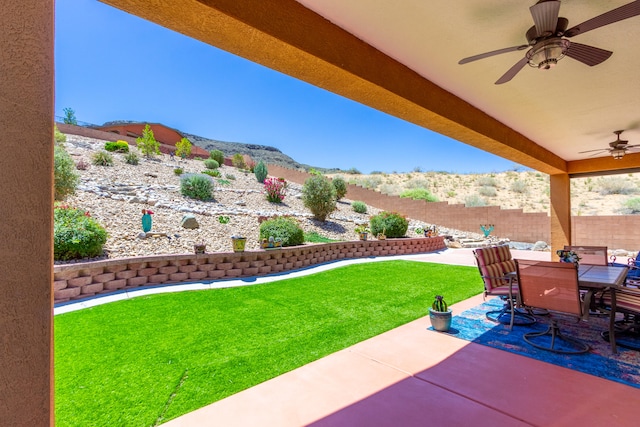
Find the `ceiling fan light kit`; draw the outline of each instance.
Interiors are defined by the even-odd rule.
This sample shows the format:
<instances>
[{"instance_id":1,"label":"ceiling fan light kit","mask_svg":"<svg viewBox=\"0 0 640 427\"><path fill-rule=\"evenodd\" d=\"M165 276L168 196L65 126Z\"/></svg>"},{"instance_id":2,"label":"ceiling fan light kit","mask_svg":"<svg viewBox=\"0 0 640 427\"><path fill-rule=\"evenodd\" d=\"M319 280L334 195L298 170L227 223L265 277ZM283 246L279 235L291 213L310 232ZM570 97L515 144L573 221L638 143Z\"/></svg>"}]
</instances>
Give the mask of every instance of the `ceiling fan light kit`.
<instances>
[{"instance_id":1,"label":"ceiling fan light kit","mask_svg":"<svg viewBox=\"0 0 640 427\"><path fill-rule=\"evenodd\" d=\"M616 161L622 159L629 150L633 151L640 148L640 144L628 145L629 141L620 139L620 135L625 131L621 130L618 130L613 132L616 136L616 140L611 142L608 144L610 148L591 150L583 151L578 154L589 153L596 152L591 157L595 156L601 153L608 151Z\"/></svg>"},{"instance_id":2,"label":"ceiling fan light kit","mask_svg":"<svg viewBox=\"0 0 640 427\"><path fill-rule=\"evenodd\" d=\"M561 2L556 0L541 0L529 8L534 24L525 34L528 44L500 49L461 59L458 64L464 64L497 55L520 50L529 49L523 58L508 70L495 84L502 84L511 80L527 64L535 68L546 70L554 67L560 59L566 56L590 66L598 65L609 58L613 52L591 46L571 42L567 39L625 19L640 15L640 0L637 0L607 12L567 29L569 21L565 18L559 16Z\"/></svg>"}]
</instances>

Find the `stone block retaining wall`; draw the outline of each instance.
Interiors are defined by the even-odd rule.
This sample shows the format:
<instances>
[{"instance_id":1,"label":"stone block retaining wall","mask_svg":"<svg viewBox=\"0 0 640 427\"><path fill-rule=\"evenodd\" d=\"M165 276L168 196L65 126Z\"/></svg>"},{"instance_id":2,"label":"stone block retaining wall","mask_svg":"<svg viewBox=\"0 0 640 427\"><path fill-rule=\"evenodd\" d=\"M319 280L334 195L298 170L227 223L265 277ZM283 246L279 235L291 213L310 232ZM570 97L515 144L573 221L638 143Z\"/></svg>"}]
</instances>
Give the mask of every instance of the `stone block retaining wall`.
<instances>
[{"instance_id":1,"label":"stone block retaining wall","mask_svg":"<svg viewBox=\"0 0 640 427\"><path fill-rule=\"evenodd\" d=\"M393 239L344 242L298 246L272 250L235 253L219 253L164 255L117 259L85 263L67 264L54 266L54 297L55 303L82 299L97 295L110 293L115 291L135 289L143 286L227 279L265 275L298 269L329 261L376 256L415 254L446 249L443 236L429 238Z\"/></svg>"}]
</instances>

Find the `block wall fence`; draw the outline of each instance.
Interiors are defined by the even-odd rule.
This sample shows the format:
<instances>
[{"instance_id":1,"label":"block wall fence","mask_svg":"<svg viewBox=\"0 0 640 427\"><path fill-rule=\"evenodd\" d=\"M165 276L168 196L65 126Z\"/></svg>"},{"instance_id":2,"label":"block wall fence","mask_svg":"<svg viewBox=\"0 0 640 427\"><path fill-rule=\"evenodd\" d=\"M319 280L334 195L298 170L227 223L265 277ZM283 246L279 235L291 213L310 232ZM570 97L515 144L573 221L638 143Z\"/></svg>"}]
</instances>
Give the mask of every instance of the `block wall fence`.
<instances>
[{"instance_id":1,"label":"block wall fence","mask_svg":"<svg viewBox=\"0 0 640 427\"><path fill-rule=\"evenodd\" d=\"M379 256L414 254L438 251L446 248L443 236L437 236L432 238L388 239L304 245L271 250L266 250L237 253L219 253L164 255L106 260L93 262L59 265L54 265L54 303L83 299L97 295L135 289L146 286L229 279L265 275L298 269L321 263L345 259Z\"/></svg>"},{"instance_id":2,"label":"block wall fence","mask_svg":"<svg viewBox=\"0 0 640 427\"><path fill-rule=\"evenodd\" d=\"M545 213L525 213L520 209L503 209L497 206L475 207L466 207L460 204L450 204L446 202L427 202L385 195L378 192L355 185L347 184L347 199L358 200L377 208L400 213L417 220L463 231L481 233L480 224L495 224L493 234L513 241L530 242L543 241L550 242L550 216ZM626 249L632 251L640 250L640 215L622 215L618 216L572 216L572 244L589 245L604 245L612 249ZM269 175L280 177L301 184L311 175L308 173L271 164L268 164Z\"/></svg>"}]
</instances>

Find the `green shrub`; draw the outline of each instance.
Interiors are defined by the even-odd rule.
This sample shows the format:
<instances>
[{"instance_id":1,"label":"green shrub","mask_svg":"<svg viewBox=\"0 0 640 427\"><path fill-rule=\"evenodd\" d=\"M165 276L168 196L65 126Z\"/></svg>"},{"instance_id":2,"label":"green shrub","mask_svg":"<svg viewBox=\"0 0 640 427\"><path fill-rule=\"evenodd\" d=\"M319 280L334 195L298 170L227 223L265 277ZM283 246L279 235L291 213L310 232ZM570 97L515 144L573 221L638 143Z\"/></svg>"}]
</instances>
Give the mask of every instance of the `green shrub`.
<instances>
[{"instance_id":1,"label":"green shrub","mask_svg":"<svg viewBox=\"0 0 640 427\"><path fill-rule=\"evenodd\" d=\"M232 164L235 168L240 169L246 169L247 166L244 159L244 156L241 154L238 153L233 155L232 160Z\"/></svg>"},{"instance_id":2,"label":"green shrub","mask_svg":"<svg viewBox=\"0 0 640 427\"><path fill-rule=\"evenodd\" d=\"M224 163L224 153L221 151L216 149L210 152L210 158L217 161L219 165L223 165Z\"/></svg>"},{"instance_id":3,"label":"green shrub","mask_svg":"<svg viewBox=\"0 0 640 427\"><path fill-rule=\"evenodd\" d=\"M424 200L428 202L437 202L438 198L434 195L424 188L414 188L403 191L400 195L400 197L405 198L410 198L414 200Z\"/></svg>"},{"instance_id":4,"label":"green shrub","mask_svg":"<svg viewBox=\"0 0 640 427\"><path fill-rule=\"evenodd\" d=\"M359 213L363 214L367 212L367 206L364 202L358 201L353 201L351 205L353 210L358 213Z\"/></svg>"},{"instance_id":5,"label":"green shrub","mask_svg":"<svg viewBox=\"0 0 640 427\"><path fill-rule=\"evenodd\" d=\"M217 181L219 185L224 186L230 186L231 184L232 183L228 180L224 179L218 179Z\"/></svg>"},{"instance_id":6,"label":"green shrub","mask_svg":"<svg viewBox=\"0 0 640 427\"><path fill-rule=\"evenodd\" d=\"M139 159L138 155L134 152L130 152L125 155L125 162L128 164L134 165L138 165L139 163Z\"/></svg>"},{"instance_id":7,"label":"green shrub","mask_svg":"<svg viewBox=\"0 0 640 427\"><path fill-rule=\"evenodd\" d=\"M101 166L112 166L113 164L113 157L108 152L104 151L100 151L95 153L92 155L92 162L94 165Z\"/></svg>"},{"instance_id":8,"label":"green shrub","mask_svg":"<svg viewBox=\"0 0 640 427\"><path fill-rule=\"evenodd\" d=\"M340 176L336 176L332 181L333 186L335 187L336 193L336 199L339 200L341 199L346 195L347 191L347 186L345 180Z\"/></svg>"},{"instance_id":9,"label":"green shrub","mask_svg":"<svg viewBox=\"0 0 640 427\"><path fill-rule=\"evenodd\" d=\"M216 169L219 167L219 163L215 160L211 159L206 159L205 161L204 159L204 164L207 169Z\"/></svg>"},{"instance_id":10,"label":"green shrub","mask_svg":"<svg viewBox=\"0 0 640 427\"><path fill-rule=\"evenodd\" d=\"M516 180L512 182L510 187L511 191L518 193L524 194L528 192L528 187L525 181L520 180Z\"/></svg>"},{"instance_id":11,"label":"green shrub","mask_svg":"<svg viewBox=\"0 0 640 427\"><path fill-rule=\"evenodd\" d=\"M485 200L479 195L478 194L474 194L469 196L465 198L465 206L468 207L479 207L486 206L487 204Z\"/></svg>"},{"instance_id":12,"label":"green shrub","mask_svg":"<svg viewBox=\"0 0 640 427\"><path fill-rule=\"evenodd\" d=\"M256 178L259 183L264 183L264 182L268 175L268 170L266 166L262 160L260 160L257 164L254 169L254 173Z\"/></svg>"},{"instance_id":13,"label":"green shrub","mask_svg":"<svg viewBox=\"0 0 640 427\"><path fill-rule=\"evenodd\" d=\"M106 151L111 152L119 152L128 153L129 151L129 146L128 142L120 140L119 140L115 142L106 142L104 148Z\"/></svg>"},{"instance_id":14,"label":"green shrub","mask_svg":"<svg viewBox=\"0 0 640 427\"><path fill-rule=\"evenodd\" d=\"M202 171L202 173L216 178L221 176L221 174L219 170L215 169L213 170L206 170Z\"/></svg>"},{"instance_id":15,"label":"green shrub","mask_svg":"<svg viewBox=\"0 0 640 427\"><path fill-rule=\"evenodd\" d=\"M624 204L624 206L629 213L632 214L636 214L640 213L640 198L634 198L627 200Z\"/></svg>"},{"instance_id":16,"label":"green shrub","mask_svg":"<svg viewBox=\"0 0 640 427\"><path fill-rule=\"evenodd\" d=\"M304 233L297 220L290 217L284 217L280 216L262 222L260 226L260 239L268 239L269 237L280 238L282 242L282 247L287 246L302 245L304 242Z\"/></svg>"},{"instance_id":17,"label":"green shrub","mask_svg":"<svg viewBox=\"0 0 640 427\"><path fill-rule=\"evenodd\" d=\"M183 174L184 172L183 168L174 168L174 174L179 176Z\"/></svg>"},{"instance_id":18,"label":"green shrub","mask_svg":"<svg viewBox=\"0 0 640 427\"><path fill-rule=\"evenodd\" d=\"M304 204L312 213L315 219L324 222L329 215L336 209L336 189L327 177L315 175L308 178L305 182L302 189L302 199Z\"/></svg>"},{"instance_id":19,"label":"green shrub","mask_svg":"<svg viewBox=\"0 0 640 427\"><path fill-rule=\"evenodd\" d=\"M59 131L59 130L55 124L54 126L54 139L56 143L61 144L65 142L66 142L66 135Z\"/></svg>"},{"instance_id":20,"label":"green shrub","mask_svg":"<svg viewBox=\"0 0 640 427\"><path fill-rule=\"evenodd\" d=\"M226 178L229 180L234 180L237 178L232 174L226 174L225 177Z\"/></svg>"},{"instance_id":21,"label":"green shrub","mask_svg":"<svg viewBox=\"0 0 640 427\"><path fill-rule=\"evenodd\" d=\"M142 137L138 137L136 140L137 146L141 153L147 157L152 157L160 153L159 148L159 143L154 137L153 131L151 129L149 124L146 124L144 129Z\"/></svg>"},{"instance_id":22,"label":"green shrub","mask_svg":"<svg viewBox=\"0 0 640 427\"><path fill-rule=\"evenodd\" d=\"M304 240L305 242L314 243L327 243L338 242L338 240L332 239L325 237L314 231L312 232L305 232L304 235Z\"/></svg>"},{"instance_id":23,"label":"green shrub","mask_svg":"<svg viewBox=\"0 0 640 427\"><path fill-rule=\"evenodd\" d=\"M73 160L63 147L56 145L54 148L54 196L55 200L64 200L66 196L74 194L79 181L79 175L75 172L76 166Z\"/></svg>"},{"instance_id":24,"label":"green shrub","mask_svg":"<svg viewBox=\"0 0 640 427\"><path fill-rule=\"evenodd\" d=\"M183 137L181 140L176 143L176 150L175 154L178 156L182 157L183 159L187 157L191 154L192 149L192 145L190 141L186 138Z\"/></svg>"},{"instance_id":25,"label":"green shrub","mask_svg":"<svg viewBox=\"0 0 640 427\"><path fill-rule=\"evenodd\" d=\"M186 174L181 177L181 194L194 199L206 201L213 199L213 190L214 186L212 180L209 176L201 174Z\"/></svg>"},{"instance_id":26,"label":"green shrub","mask_svg":"<svg viewBox=\"0 0 640 427\"><path fill-rule=\"evenodd\" d=\"M89 213L79 209L71 208L64 206L56 206L54 210L54 260L65 260L78 259L98 256L102 254L104 245L107 239L107 234L104 228L96 221L90 217Z\"/></svg>"},{"instance_id":27,"label":"green shrub","mask_svg":"<svg viewBox=\"0 0 640 427\"><path fill-rule=\"evenodd\" d=\"M497 187L497 183L495 179L493 177L489 176L482 176L478 178L477 183L480 187L484 186Z\"/></svg>"},{"instance_id":28,"label":"green shrub","mask_svg":"<svg viewBox=\"0 0 640 427\"><path fill-rule=\"evenodd\" d=\"M394 238L404 237L407 231L409 223L405 217L397 213L385 211L371 217L370 222L371 233L375 236L383 232L387 237Z\"/></svg>"},{"instance_id":29,"label":"green shrub","mask_svg":"<svg viewBox=\"0 0 640 427\"><path fill-rule=\"evenodd\" d=\"M487 186L482 186L478 191L481 196L490 197L495 197L497 196L497 192L495 187Z\"/></svg>"},{"instance_id":30,"label":"green shrub","mask_svg":"<svg viewBox=\"0 0 640 427\"><path fill-rule=\"evenodd\" d=\"M345 171L345 173L350 174L361 174L361 172L357 169L354 167L351 168Z\"/></svg>"},{"instance_id":31,"label":"green shrub","mask_svg":"<svg viewBox=\"0 0 640 427\"><path fill-rule=\"evenodd\" d=\"M630 182L623 178L615 177L610 178L601 178L598 182L600 189L599 191L601 195L620 194L632 194L636 192L637 188L632 182Z\"/></svg>"}]
</instances>

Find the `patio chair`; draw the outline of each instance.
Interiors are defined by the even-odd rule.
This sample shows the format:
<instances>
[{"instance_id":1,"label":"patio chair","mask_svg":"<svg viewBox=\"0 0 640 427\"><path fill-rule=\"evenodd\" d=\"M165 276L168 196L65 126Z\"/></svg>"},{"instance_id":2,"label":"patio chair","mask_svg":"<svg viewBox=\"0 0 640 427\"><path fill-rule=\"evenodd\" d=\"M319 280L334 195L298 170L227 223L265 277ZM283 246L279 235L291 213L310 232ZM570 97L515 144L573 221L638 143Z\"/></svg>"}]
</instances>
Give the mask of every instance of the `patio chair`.
<instances>
[{"instance_id":1,"label":"patio chair","mask_svg":"<svg viewBox=\"0 0 640 427\"><path fill-rule=\"evenodd\" d=\"M497 296L504 301L503 307L499 310L490 311L486 313L486 318L497 323L509 324L510 331L514 325L520 326L531 325L537 321L532 315L515 310L518 304L518 291L515 283L515 276L508 274L516 272L516 266L511 254L509 247L504 245L483 248L478 248L473 251L480 274L483 280L485 289L484 293L484 297L491 296Z\"/></svg>"},{"instance_id":2,"label":"patio chair","mask_svg":"<svg viewBox=\"0 0 640 427\"><path fill-rule=\"evenodd\" d=\"M610 265L617 266L624 266L629 268L629 269L625 283L625 285L640 288L640 252L633 258L629 257L626 264L616 262L616 256L612 255L610 258Z\"/></svg>"},{"instance_id":3,"label":"patio chair","mask_svg":"<svg viewBox=\"0 0 640 427\"><path fill-rule=\"evenodd\" d=\"M614 291L608 290L602 294L600 301L601 305L607 309L611 310L611 319L609 331L602 332L601 335L607 341L611 342L612 347L618 346L638 351L640 351L640 289L626 287L617 289ZM614 322L616 313L624 313L624 318L618 322ZM612 298L612 292L615 292L615 299ZM612 334L614 339L610 339Z\"/></svg>"},{"instance_id":4,"label":"patio chair","mask_svg":"<svg viewBox=\"0 0 640 427\"><path fill-rule=\"evenodd\" d=\"M562 313L576 316L578 320L582 317L582 303L579 292L577 267L573 264L567 263L525 260L515 260L521 301L525 307L546 309L551 312ZM590 349L587 344L563 334L560 329L557 319L551 313L549 326L545 332L531 332L524 334L523 339L531 345L537 348L563 354L578 354L586 352Z\"/></svg>"},{"instance_id":5,"label":"patio chair","mask_svg":"<svg viewBox=\"0 0 640 427\"><path fill-rule=\"evenodd\" d=\"M564 250L568 251L572 251L576 253L580 258L579 263L583 264L594 265L608 265L608 248L601 246L577 246L564 246Z\"/></svg>"}]
</instances>

